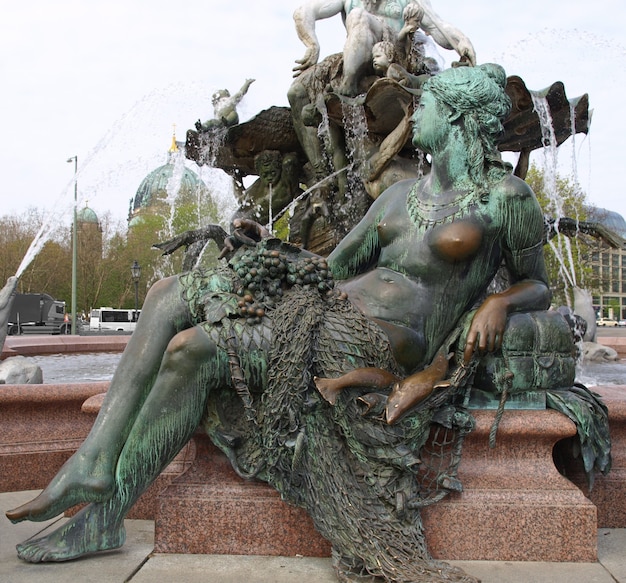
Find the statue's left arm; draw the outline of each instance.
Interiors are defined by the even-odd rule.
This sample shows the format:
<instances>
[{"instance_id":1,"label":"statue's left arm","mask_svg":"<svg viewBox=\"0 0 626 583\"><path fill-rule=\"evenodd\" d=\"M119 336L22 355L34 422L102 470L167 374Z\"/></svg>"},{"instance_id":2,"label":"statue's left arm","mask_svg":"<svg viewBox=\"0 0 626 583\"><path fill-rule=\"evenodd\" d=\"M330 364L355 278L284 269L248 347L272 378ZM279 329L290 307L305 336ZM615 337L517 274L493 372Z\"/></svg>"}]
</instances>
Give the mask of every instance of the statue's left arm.
<instances>
[{"instance_id":1,"label":"statue's left arm","mask_svg":"<svg viewBox=\"0 0 626 583\"><path fill-rule=\"evenodd\" d=\"M256 79L246 79L242 87L232 97L235 103L238 104L243 98L247 92L250 86Z\"/></svg>"},{"instance_id":2,"label":"statue's left arm","mask_svg":"<svg viewBox=\"0 0 626 583\"><path fill-rule=\"evenodd\" d=\"M471 41L463 32L453 25L443 20L433 9L430 0L412 0L422 8L424 13L421 21L420 28L427 34L431 36L437 44L443 48L450 50L454 50L458 53L462 60L469 62L472 66L476 66L476 55L475 50Z\"/></svg>"},{"instance_id":3,"label":"statue's left arm","mask_svg":"<svg viewBox=\"0 0 626 583\"><path fill-rule=\"evenodd\" d=\"M550 295L543 251L543 214L535 197L530 188L522 181L512 177L514 192L505 194L497 212L501 221L501 241L506 266L510 273L512 284L506 291L488 296L474 316L467 339L465 350L465 360L469 361L474 350L491 352L500 348L508 315L513 312L548 309L550 302Z\"/></svg>"},{"instance_id":4,"label":"statue's left arm","mask_svg":"<svg viewBox=\"0 0 626 583\"><path fill-rule=\"evenodd\" d=\"M318 62L320 51L320 47L315 28L316 21L332 17L336 15L341 14L344 7L344 0L305 0L305 2L296 9L293 16L297 34L299 38L306 47L305 55L300 59L296 60L296 65L293 70L295 78L304 71Z\"/></svg>"}]
</instances>

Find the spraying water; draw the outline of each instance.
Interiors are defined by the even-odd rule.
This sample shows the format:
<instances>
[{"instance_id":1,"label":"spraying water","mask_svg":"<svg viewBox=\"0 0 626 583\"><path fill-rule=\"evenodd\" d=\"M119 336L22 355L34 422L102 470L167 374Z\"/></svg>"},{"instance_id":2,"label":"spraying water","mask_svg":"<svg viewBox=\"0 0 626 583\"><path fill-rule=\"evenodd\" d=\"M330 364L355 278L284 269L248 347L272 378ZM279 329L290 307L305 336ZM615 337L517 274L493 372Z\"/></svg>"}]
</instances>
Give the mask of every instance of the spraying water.
<instances>
[{"instance_id":1,"label":"spraying water","mask_svg":"<svg viewBox=\"0 0 626 583\"><path fill-rule=\"evenodd\" d=\"M368 130L364 106L357 104L348 104L342 101L342 108L344 127L346 146L346 152L350 166L348 173L348 195L353 195L360 184L360 179L357 168L366 160L365 146L368 142Z\"/></svg>"},{"instance_id":2,"label":"spraying water","mask_svg":"<svg viewBox=\"0 0 626 583\"><path fill-rule=\"evenodd\" d=\"M268 186L269 186L269 200L268 219L268 223L267 227L271 235L275 234L274 233L273 226L274 226L273 211L273 183L270 182Z\"/></svg>"},{"instance_id":3,"label":"spraying water","mask_svg":"<svg viewBox=\"0 0 626 583\"><path fill-rule=\"evenodd\" d=\"M547 211L556 219L554 224L558 234L559 220L565 216L564 209L564 202L557 185L558 154L557 141L550 112L549 104L544 96L535 92L531 92L534 107L540 122L543 146L543 173L544 191L549 200ZM569 287L577 287L575 268L570 237L558 237L547 241L559 263L560 275Z\"/></svg>"},{"instance_id":4,"label":"spraying water","mask_svg":"<svg viewBox=\"0 0 626 583\"><path fill-rule=\"evenodd\" d=\"M276 214L275 222L287 212L293 213L294 209L298 202L302 200L313 192L319 189L342 173L350 170L351 166L346 166L330 174L308 188L297 197L288 205Z\"/></svg>"}]
</instances>

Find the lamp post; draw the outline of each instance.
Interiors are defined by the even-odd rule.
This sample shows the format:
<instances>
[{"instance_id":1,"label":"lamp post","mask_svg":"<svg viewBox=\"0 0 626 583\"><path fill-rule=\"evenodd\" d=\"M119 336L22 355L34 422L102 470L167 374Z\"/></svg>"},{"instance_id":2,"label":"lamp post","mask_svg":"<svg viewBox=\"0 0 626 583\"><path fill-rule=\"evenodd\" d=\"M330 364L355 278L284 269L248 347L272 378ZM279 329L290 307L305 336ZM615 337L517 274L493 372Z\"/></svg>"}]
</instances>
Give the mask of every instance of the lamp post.
<instances>
[{"instance_id":1,"label":"lamp post","mask_svg":"<svg viewBox=\"0 0 626 583\"><path fill-rule=\"evenodd\" d=\"M132 279L133 279L135 290L135 309L133 321L137 322L138 302L138 284L140 279L141 273L141 267L135 259L131 269Z\"/></svg>"},{"instance_id":2,"label":"lamp post","mask_svg":"<svg viewBox=\"0 0 626 583\"><path fill-rule=\"evenodd\" d=\"M76 334L76 313L77 291L77 155L67 159L68 163L74 162L74 196L73 219L72 255L72 273L71 296L71 334Z\"/></svg>"}]
</instances>

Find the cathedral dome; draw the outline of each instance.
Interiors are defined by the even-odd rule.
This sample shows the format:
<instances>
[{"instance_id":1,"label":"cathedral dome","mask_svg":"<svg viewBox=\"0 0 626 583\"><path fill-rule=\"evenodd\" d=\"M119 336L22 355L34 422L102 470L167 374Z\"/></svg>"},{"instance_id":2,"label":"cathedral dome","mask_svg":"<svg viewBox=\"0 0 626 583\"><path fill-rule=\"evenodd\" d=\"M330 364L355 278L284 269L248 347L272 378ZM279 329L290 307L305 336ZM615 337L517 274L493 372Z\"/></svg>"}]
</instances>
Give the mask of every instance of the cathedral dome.
<instances>
[{"instance_id":1,"label":"cathedral dome","mask_svg":"<svg viewBox=\"0 0 626 583\"><path fill-rule=\"evenodd\" d=\"M176 199L181 198L196 197L199 189L205 189L204 185L200 178L191 170L181 165L180 166L170 162L150 172L142 181L133 200L132 209L133 213L153 206L160 201L166 201L170 193Z\"/></svg>"},{"instance_id":2,"label":"cathedral dome","mask_svg":"<svg viewBox=\"0 0 626 583\"><path fill-rule=\"evenodd\" d=\"M92 209L86 206L78 211L77 212L77 222L84 223L99 224L98 218L96 214Z\"/></svg>"},{"instance_id":3,"label":"cathedral dome","mask_svg":"<svg viewBox=\"0 0 626 583\"><path fill-rule=\"evenodd\" d=\"M207 188L197 174L184 165L185 156L173 135L172 143L168 152L168 159L166 164L155 169L144 178L131 202L131 218L141 212L173 198L177 203L196 200Z\"/></svg>"}]
</instances>

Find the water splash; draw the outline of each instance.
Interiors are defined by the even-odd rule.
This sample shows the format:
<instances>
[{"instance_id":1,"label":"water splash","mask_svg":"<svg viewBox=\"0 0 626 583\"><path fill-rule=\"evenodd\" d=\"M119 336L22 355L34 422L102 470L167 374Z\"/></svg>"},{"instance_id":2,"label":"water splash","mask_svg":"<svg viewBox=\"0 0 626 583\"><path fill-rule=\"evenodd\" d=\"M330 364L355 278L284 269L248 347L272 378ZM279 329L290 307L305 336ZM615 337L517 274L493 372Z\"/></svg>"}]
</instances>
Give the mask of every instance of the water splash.
<instances>
[{"instance_id":1,"label":"water splash","mask_svg":"<svg viewBox=\"0 0 626 583\"><path fill-rule=\"evenodd\" d=\"M273 185L270 181L269 186L269 201L268 218L268 222L267 227L271 235L275 234L274 233L273 204Z\"/></svg>"},{"instance_id":2,"label":"water splash","mask_svg":"<svg viewBox=\"0 0 626 583\"><path fill-rule=\"evenodd\" d=\"M203 147L200 154L200 160L202 164L211 167L215 167L217 158L219 152L225 144L228 128L225 126L212 128L211 131L202 134L203 143Z\"/></svg>"},{"instance_id":3,"label":"water splash","mask_svg":"<svg viewBox=\"0 0 626 583\"><path fill-rule=\"evenodd\" d=\"M565 217L564 206L564 201L558 189L557 179L558 173L558 147L549 105L544 95L530 91L534 107L539 119L542 134L543 152L543 178L544 190L549 202L548 206L545 210L555 219L554 227L559 233L559 220ZM557 237L548 241L548 243L559 263L559 274L567 286L572 287L577 286L577 281L570 237Z\"/></svg>"},{"instance_id":4,"label":"water splash","mask_svg":"<svg viewBox=\"0 0 626 583\"><path fill-rule=\"evenodd\" d=\"M358 168L361 167L366 160L366 145L368 142L368 130L364 106L359 104L349 104L342 101L342 109L346 147L346 153L350 166L348 173L348 191L350 195L354 195L355 191L359 187L361 179L358 172Z\"/></svg>"},{"instance_id":5,"label":"water splash","mask_svg":"<svg viewBox=\"0 0 626 583\"><path fill-rule=\"evenodd\" d=\"M622 38L608 36L582 29L546 28L521 36L502 51L489 55L481 54L481 60L501 63L509 75L521 75L528 87L541 88L557 80L563 82L569 96L576 96L588 92L593 114L590 132L586 137L578 134L572 147L578 179L590 203L617 211L626 217L626 207L616 180L622 163L620 149L613 147L615 137L626 133L626 119L618 113L623 109L621 88L626 84L626 68L620 65L626 57L626 47ZM560 166L561 175L568 176L573 165L568 156L563 156ZM537 160L540 152L532 154L531 160ZM562 150L570 146L563 144Z\"/></svg>"},{"instance_id":6,"label":"water splash","mask_svg":"<svg viewBox=\"0 0 626 583\"><path fill-rule=\"evenodd\" d=\"M317 96L316 105L317 109L320 113L321 119L318 129L317 135L322 145L322 151L327 168L334 169L333 156L333 146L331 134L330 121L326 104L323 94L321 93Z\"/></svg>"},{"instance_id":7,"label":"water splash","mask_svg":"<svg viewBox=\"0 0 626 583\"><path fill-rule=\"evenodd\" d=\"M16 277L20 278L23 273L32 262L42 249L43 247L50 237L53 223L52 220L44 222L35 236L24 256L16 272Z\"/></svg>"},{"instance_id":8,"label":"water splash","mask_svg":"<svg viewBox=\"0 0 626 583\"><path fill-rule=\"evenodd\" d=\"M304 199L313 192L323 187L326 183L330 182L342 173L349 172L351 166L347 166L333 172L308 188L297 197L292 200L289 204L276 214L275 222L279 220L287 212L293 213L298 202Z\"/></svg>"}]
</instances>

